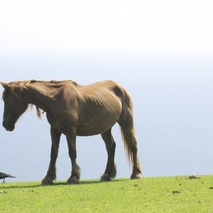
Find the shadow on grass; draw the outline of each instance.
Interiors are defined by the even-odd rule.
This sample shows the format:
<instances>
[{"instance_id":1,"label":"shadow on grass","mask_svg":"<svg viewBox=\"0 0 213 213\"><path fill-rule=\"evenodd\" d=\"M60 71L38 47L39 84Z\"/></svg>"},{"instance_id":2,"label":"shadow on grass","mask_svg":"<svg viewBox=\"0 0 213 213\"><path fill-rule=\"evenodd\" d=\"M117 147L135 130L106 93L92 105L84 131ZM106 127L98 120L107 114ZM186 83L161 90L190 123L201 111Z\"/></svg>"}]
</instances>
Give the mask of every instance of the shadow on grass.
<instances>
[{"instance_id":1,"label":"shadow on grass","mask_svg":"<svg viewBox=\"0 0 213 213\"><path fill-rule=\"evenodd\" d=\"M45 184L47 185L42 184L39 182L26 182L26 185L24 182L10 183L0 183L0 191L3 190L7 189L24 188L30 188L47 187L64 186L69 186L71 187L75 185L75 186L95 184L113 183L115 182L126 181L130 179L115 179L111 181L101 181L97 179L98 180L83 180L78 184L67 184L66 181L57 181L52 184Z\"/></svg>"}]
</instances>

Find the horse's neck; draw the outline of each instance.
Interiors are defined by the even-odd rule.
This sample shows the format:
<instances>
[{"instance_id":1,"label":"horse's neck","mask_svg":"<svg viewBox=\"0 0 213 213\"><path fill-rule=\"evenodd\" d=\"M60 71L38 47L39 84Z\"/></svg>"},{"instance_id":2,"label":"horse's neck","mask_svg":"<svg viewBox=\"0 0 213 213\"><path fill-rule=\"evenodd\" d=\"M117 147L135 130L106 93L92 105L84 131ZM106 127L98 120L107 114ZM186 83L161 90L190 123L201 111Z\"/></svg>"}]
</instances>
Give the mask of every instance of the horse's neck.
<instances>
[{"instance_id":1,"label":"horse's neck","mask_svg":"<svg viewBox=\"0 0 213 213\"><path fill-rule=\"evenodd\" d=\"M40 84L38 85L34 84L27 87L25 91L24 89L23 95L24 93L24 98L27 102L36 106L40 108L45 111L49 111L48 110L51 106L51 99L53 99L54 98L47 94L49 94L50 88L43 86Z\"/></svg>"}]
</instances>

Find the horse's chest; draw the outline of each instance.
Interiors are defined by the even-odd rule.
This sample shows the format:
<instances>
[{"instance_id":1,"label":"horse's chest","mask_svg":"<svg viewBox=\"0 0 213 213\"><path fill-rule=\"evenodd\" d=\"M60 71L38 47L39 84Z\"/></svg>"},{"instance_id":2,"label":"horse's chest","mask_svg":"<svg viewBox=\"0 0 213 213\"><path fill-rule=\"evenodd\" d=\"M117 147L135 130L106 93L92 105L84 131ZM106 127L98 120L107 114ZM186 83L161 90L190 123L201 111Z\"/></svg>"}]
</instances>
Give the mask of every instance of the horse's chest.
<instances>
[{"instance_id":1,"label":"horse's chest","mask_svg":"<svg viewBox=\"0 0 213 213\"><path fill-rule=\"evenodd\" d=\"M65 122L62 121L65 120L59 117L61 116L57 117L50 115L52 114L47 114L47 119L49 123L51 126L52 127L63 133L65 132L65 128L64 127Z\"/></svg>"}]
</instances>

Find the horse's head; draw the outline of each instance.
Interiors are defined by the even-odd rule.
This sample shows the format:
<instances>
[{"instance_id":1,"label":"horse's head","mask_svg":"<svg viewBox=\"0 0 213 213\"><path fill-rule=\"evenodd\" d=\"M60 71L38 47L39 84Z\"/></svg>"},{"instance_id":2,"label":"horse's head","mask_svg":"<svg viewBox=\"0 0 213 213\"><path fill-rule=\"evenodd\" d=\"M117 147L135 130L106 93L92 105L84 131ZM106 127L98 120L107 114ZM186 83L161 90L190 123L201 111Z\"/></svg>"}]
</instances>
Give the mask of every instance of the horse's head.
<instances>
[{"instance_id":1,"label":"horse's head","mask_svg":"<svg viewBox=\"0 0 213 213\"><path fill-rule=\"evenodd\" d=\"M14 89L13 89L11 84L0 82L0 83L4 88L3 96L4 104L3 123L4 128L8 131L13 131L15 127L15 124L21 115L24 113L28 106L28 103L27 103L20 97L16 94Z\"/></svg>"}]
</instances>

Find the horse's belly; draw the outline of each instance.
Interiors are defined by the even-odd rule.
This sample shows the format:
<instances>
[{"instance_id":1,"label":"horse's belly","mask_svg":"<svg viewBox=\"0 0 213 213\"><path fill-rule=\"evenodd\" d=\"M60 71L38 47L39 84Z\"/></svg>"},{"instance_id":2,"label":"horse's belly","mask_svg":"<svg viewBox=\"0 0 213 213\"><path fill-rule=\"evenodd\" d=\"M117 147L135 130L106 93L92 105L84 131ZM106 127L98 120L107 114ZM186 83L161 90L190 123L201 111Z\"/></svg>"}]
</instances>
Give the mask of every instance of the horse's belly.
<instances>
[{"instance_id":1,"label":"horse's belly","mask_svg":"<svg viewBox=\"0 0 213 213\"><path fill-rule=\"evenodd\" d=\"M105 132L111 128L118 120L120 117L122 110L122 105L120 99L112 95L107 98L109 99L105 98L101 99L99 102L97 101L87 103L83 109L79 113L77 128L77 135L85 136L92 135L100 134Z\"/></svg>"},{"instance_id":2,"label":"horse's belly","mask_svg":"<svg viewBox=\"0 0 213 213\"><path fill-rule=\"evenodd\" d=\"M77 135L80 136L88 136L100 134L101 133L99 133L91 127L87 126L78 126L77 131Z\"/></svg>"},{"instance_id":3,"label":"horse's belly","mask_svg":"<svg viewBox=\"0 0 213 213\"><path fill-rule=\"evenodd\" d=\"M117 122L118 118L114 119L116 118L111 119L109 118L105 119L107 118L103 119L94 123L90 123L90 122L82 124L77 125L77 135L80 136L87 136L100 134L105 132L111 128Z\"/></svg>"}]
</instances>

